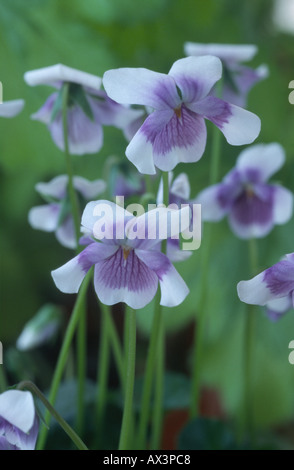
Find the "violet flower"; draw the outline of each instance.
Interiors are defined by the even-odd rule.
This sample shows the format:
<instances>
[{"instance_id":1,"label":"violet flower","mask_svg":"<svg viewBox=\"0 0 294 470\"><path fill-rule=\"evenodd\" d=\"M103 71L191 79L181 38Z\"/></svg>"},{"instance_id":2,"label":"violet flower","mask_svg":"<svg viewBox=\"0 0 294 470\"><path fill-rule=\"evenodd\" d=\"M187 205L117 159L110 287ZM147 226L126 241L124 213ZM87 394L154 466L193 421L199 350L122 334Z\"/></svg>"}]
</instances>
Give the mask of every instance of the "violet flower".
<instances>
[{"instance_id":1,"label":"violet flower","mask_svg":"<svg viewBox=\"0 0 294 470\"><path fill-rule=\"evenodd\" d=\"M189 57L175 62L167 75L142 68L123 68L107 71L103 78L103 84L109 97L121 104L136 104L150 107L154 110L146 119L128 145L126 151L126 156L137 168L143 174L155 174L155 167L165 171L171 171L179 162L197 162L203 154L206 144L206 130L205 119L212 121L222 132L231 145L241 145L253 142L260 132L260 119L254 114L220 99L209 95L212 88L222 75L222 65L219 58L211 56Z\"/></svg>"},{"instance_id":2,"label":"violet flower","mask_svg":"<svg viewBox=\"0 0 294 470\"><path fill-rule=\"evenodd\" d=\"M265 237L276 224L284 224L291 218L293 209L293 195L289 190L278 184L268 184L267 180L274 173L281 168L285 160L283 148L277 143L270 144L257 144L242 151L237 160L236 166L225 176L222 182L211 186L203 190L195 200L202 205L202 217L204 221L218 221L227 216L232 231L239 237L244 239Z\"/></svg>"},{"instance_id":3,"label":"violet flower","mask_svg":"<svg viewBox=\"0 0 294 470\"><path fill-rule=\"evenodd\" d=\"M275 320L279 318L287 311L294 306L294 253L286 255L284 259L259 274L250 280L244 281L240 281L237 286L237 290L240 300L248 304L266 306L269 312L270 317Z\"/></svg>"},{"instance_id":4,"label":"violet flower","mask_svg":"<svg viewBox=\"0 0 294 470\"><path fill-rule=\"evenodd\" d=\"M63 84L69 83L68 112L68 136L70 153L80 155L99 152L103 143L103 125L110 125L123 129L138 117L143 111L122 106L110 99L101 88L101 78L63 65L59 64L52 66L27 72L23 75L25 80L30 86L41 85L48 85L58 89L47 100L40 110L31 117L46 124L56 145L64 151L64 138L62 118L62 106Z\"/></svg>"},{"instance_id":5,"label":"violet flower","mask_svg":"<svg viewBox=\"0 0 294 470\"><path fill-rule=\"evenodd\" d=\"M29 212L28 219L30 224L33 228L49 232L54 232L58 241L65 247L75 249L76 247L76 238L73 218L71 212L69 198L67 190L68 179L68 175L61 175L54 178L49 183L37 183L36 189L49 204L33 207ZM80 176L73 176L73 185L79 196L85 200L88 201L96 197L105 191L106 187L106 183L102 180L98 179L91 182Z\"/></svg>"},{"instance_id":6,"label":"violet flower","mask_svg":"<svg viewBox=\"0 0 294 470\"><path fill-rule=\"evenodd\" d=\"M261 65L256 69L244 66L242 63L252 60L258 51L256 45L241 45L219 44L205 44L188 42L183 45L187 56L200 56L210 54L220 58L223 65L223 86L222 95L223 99L241 107L246 107L248 93L256 83L268 77L268 69L266 65Z\"/></svg>"},{"instance_id":7,"label":"violet flower","mask_svg":"<svg viewBox=\"0 0 294 470\"><path fill-rule=\"evenodd\" d=\"M13 100L0 103L0 117L10 118L14 117L19 114L22 110L24 106L24 100L20 99L16 100Z\"/></svg>"},{"instance_id":8,"label":"violet flower","mask_svg":"<svg viewBox=\"0 0 294 470\"><path fill-rule=\"evenodd\" d=\"M101 302L107 305L123 302L135 309L142 308L152 300L156 293L159 283L161 290L161 305L172 307L180 304L188 294L189 289L166 255L160 252L160 244L163 238L170 236L177 236L180 230L185 230L189 222L189 206L180 211L163 208L159 208L136 217L122 208L108 201L99 200L88 203L82 217L82 226L93 235L87 247L78 255L61 267L51 272L56 286L64 293L77 293L82 282L89 269L94 265L94 287L97 295ZM158 221L166 220L166 234L158 230ZM181 227L175 221L179 217L184 220Z\"/></svg>"},{"instance_id":9,"label":"violet flower","mask_svg":"<svg viewBox=\"0 0 294 470\"><path fill-rule=\"evenodd\" d=\"M35 411L34 401L31 393L27 391L9 390L0 395L0 450L34 450L37 438L39 426L38 422L38 418Z\"/></svg>"}]
</instances>

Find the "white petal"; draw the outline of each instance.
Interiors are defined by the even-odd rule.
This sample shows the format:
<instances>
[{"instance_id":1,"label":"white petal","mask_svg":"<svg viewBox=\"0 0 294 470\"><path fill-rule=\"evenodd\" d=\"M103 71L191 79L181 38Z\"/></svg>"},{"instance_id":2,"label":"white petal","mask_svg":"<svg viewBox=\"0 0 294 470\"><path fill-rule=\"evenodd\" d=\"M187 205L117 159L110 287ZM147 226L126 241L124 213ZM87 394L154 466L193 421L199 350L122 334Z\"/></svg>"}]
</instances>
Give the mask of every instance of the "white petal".
<instances>
[{"instance_id":1,"label":"white petal","mask_svg":"<svg viewBox=\"0 0 294 470\"><path fill-rule=\"evenodd\" d=\"M76 189L77 190L82 194L84 198L90 200L97 197L99 194L103 193L106 189L106 184L103 180L99 179L93 181L89 181L86 179L82 177L78 176L74 176L73 180L73 184Z\"/></svg>"},{"instance_id":2,"label":"white petal","mask_svg":"<svg viewBox=\"0 0 294 470\"><path fill-rule=\"evenodd\" d=\"M173 194L183 199L188 200L190 196L190 186L189 179L186 173L180 173L174 180L169 191Z\"/></svg>"},{"instance_id":3,"label":"white petal","mask_svg":"<svg viewBox=\"0 0 294 470\"><path fill-rule=\"evenodd\" d=\"M231 116L228 117L228 122L224 122L220 127L220 129L226 138L229 144L234 145L243 145L252 143L258 136L260 132L261 126L261 122L259 117L253 113L237 106L230 104Z\"/></svg>"},{"instance_id":4,"label":"white petal","mask_svg":"<svg viewBox=\"0 0 294 470\"><path fill-rule=\"evenodd\" d=\"M188 42L184 43L184 50L186 55L196 56L200 56L208 54L216 56L225 61L232 62L239 62L250 61L254 57L257 52L257 48L255 45L221 44L215 44L213 43L207 44Z\"/></svg>"},{"instance_id":5,"label":"white petal","mask_svg":"<svg viewBox=\"0 0 294 470\"><path fill-rule=\"evenodd\" d=\"M276 143L269 144L256 144L249 147L242 151L238 157L236 166L239 170L254 169L258 169L261 175L263 181L267 181L270 176L271 176L281 168L285 161L285 153L283 148L280 144Z\"/></svg>"},{"instance_id":6,"label":"white petal","mask_svg":"<svg viewBox=\"0 0 294 470\"><path fill-rule=\"evenodd\" d=\"M29 432L33 425L35 416L35 412L34 401L31 393L27 391L14 390L10 390L0 394L0 416L13 425L20 429L21 431L26 433Z\"/></svg>"},{"instance_id":7,"label":"white petal","mask_svg":"<svg viewBox=\"0 0 294 470\"><path fill-rule=\"evenodd\" d=\"M290 295L287 295L287 296L279 298L274 299L270 301L266 304L266 307L271 310L278 313L283 313L293 307L292 300Z\"/></svg>"},{"instance_id":8,"label":"white petal","mask_svg":"<svg viewBox=\"0 0 294 470\"><path fill-rule=\"evenodd\" d=\"M181 304L189 293L189 289L183 279L171 263L170 268L166 274L163 274L162 278L160 281L161 295L161 299L160 304L167 307L173 307Z\"/></svg>"},{"instance_id":9,"label":"white petal","mask_svg":"<svg viewBox=\"0 0 294 470\"><path fill-rule=\"evenodd\" d=\"M82 266L78 261L80 255L78 255L59 268L51 272L54 282L57 287L61 292L68 293L77 293L84 278L86 273Z\"/></svg>"},{"instance_id":10,"label":"white petal","mask_svg":"<svg viewBox=\"0 0 294 470\"><path fill-rule=\"evenodd\" d=\"M46 85L50 85L54 86L56 82L71 82L79 84L83 86L92 88L97 90L101 87L102 79L99 77L76 69L60 64L55 65L51 66L26 72L24 75L24 78L27 84L33 86L42 84Z\"/></svg>"},{"instance_id":11,"label":"white petal","mask_svg":"<svg viewBox=\"0 0 294 470\"><path fill-rule=\"evenodd\" d=\"M48 196L58 199L62 199L66 195L66 191L68 180L68 176L66 175L60 175L47 182L41 182L36 184L35 188L41 195Z\"/></svg>"},{"instance_id":12,"label":"white petal","mask_svg":"<svg viewBox=\"0 0 294 470\"><path fill-rule=\"evenodd\" d=\"M219 202L218 197L219 191L222 185L221 182L220 184L216 184L209 187L200 192L196 198L194 202L201 205L201 212L203 221L219 221L225 216L227 212L227 208L221 206Z\"/></svg>"},{"instance_id":13,"label":"white petal","mask_svg":"<svg viewBox=\"0 0 294 470\"><path fill-rule=\"evenodd\" d=\"M249 304L260 305L266 305L270 301L277 297L277 295L273 294L270 290L266 285L264 281L264 271L250 280L246 281L240 281L237 286L237 290L240 300L244 302Z\"/></svg>"},{"instance_id":14,"label":"white petal","mask_svg":"<svg viewBox=\"0 0 294 470\"><path fill-rule=\"evenodd\" d=\"M153 147L141 130L139 129L127 147L126 151L126 155L129 160L133 163L141 174L147 174L151 175L156 174L153 158Z\"/></svg>"},{"instance_id":15,"label":"white petal","mask_svg":"<svg viewBox=\"0 0 294 470\"><path fill-rule=\"evenodd\" d=\"M37 206L32 208L29 212L28 216L28 220L30 224L33 228L49 232L55 231L57 227L60 211L57 205L49 204L47 205Z\"/></svg>"},{"instance_id":16,"label":"white petal","mask_svg":"<svg viewBox=\"0 0 294 470\"><path fill-rule=\"evenodd\" d=\"M20 99L21 100L13 100L1 103L0 104L0 117L12 118L21 112L23 108L25 103L24 100Z\"/></svg>"},{"instance_id":17,"label":"white petal","mask_svg":"<svg viewBox=\"0 0 294 470\"><path fill-rule=\"evenodd\" d=\"M292 216L293 210L293 194L287 189L283 187L278 185L274 185L275 189L274 198L274 222L277 224L283 224L289 221Z\"/></svg>"}]
</instances>

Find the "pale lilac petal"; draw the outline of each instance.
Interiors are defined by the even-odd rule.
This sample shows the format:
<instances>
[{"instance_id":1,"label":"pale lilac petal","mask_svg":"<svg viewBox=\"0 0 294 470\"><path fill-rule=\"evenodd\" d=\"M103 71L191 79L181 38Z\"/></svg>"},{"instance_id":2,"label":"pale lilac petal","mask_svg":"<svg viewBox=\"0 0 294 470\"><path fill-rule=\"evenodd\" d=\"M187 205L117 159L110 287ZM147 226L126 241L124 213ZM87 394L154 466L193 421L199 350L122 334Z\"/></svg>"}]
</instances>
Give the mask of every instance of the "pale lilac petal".
<instances>
[{"instance_id":1,"label":"pale lilac petal","mask_svg":"<svg viewBox=\"0 0 294 470\"><path fill-rule=\"evenodd\" d=\"M73 106L68 109L68 138L69 150L71 154L80 155L95 153L101 149L103 141L103 132L101 124L88 118L82 109L78 106ZM64 151L64 136L62 118L60 113L48 126L53 140L60 149Z\"/></svg>"},{"instance_id":2,"label":"pale lilac petal","mask_svg":"<svg viewBox=\"0 0 294 470\"><path fill-rule=\"evenodd\" d=\"M15 426L25 433L29 432L32 427L34 423L35 416L35 412L34 401L31 393L27 391L13 390L8 390L0 395L0 416L14 426Z\"/></svg>"},{"instance_id":3,"label":"pale lilac petal","mask_svg":"<svg viewBox=\"0 0 294 470\"><path fill-rule=\"evenodd\" d=\"M181 249L180 246L179 240L169 238L167 241L167 249L166 253L168 258L173 262L179 262L184 261L189 258L192 254L192 251L186 250Z\"/></svg>"},{"instance_id":4,"label":"pale lilac petal","mask_svg":"<svg viewBox=\"0 0 294 470\"><path fill-rule=\"evenodd\" d=\"M264 280L271 293L277 298L287 295L293 291L294 287L294 264L287 259L279 262L273 266L267 269L264 273Z\"/></svg>"},{"instance_id":5,"label":"pale lilac petal","mask_svg":"<svg viewBox=\"0 0 294 470\"><path fill-rule=\"evenodd\" d=\"M151 269L155 272L159 279L161 291L161 299L160 304L167 307L173 307L181 304L188 294L189 290L186 284L166 255L162 253L142 250L136 250L137 256Z\"/></svg>"},{"instance_id":6,"label":"pale lilac petal","mask_svg":"<svg viewBox=\"0 0 294 470\"><path fill-rule=\"evenodd\" d=\"M287 296L275 299L274 299L266 304L266 313L269 318L273 321L277 321L278 320L286 313L291 309L293 308L292 297L291 295L287 295Z\"/></svg>"},{"instance_id":7,"label":"pale lilac petal","mask_svg":"<svg viewBox=\"0 0 294 470\"><path fill-rule=\"evenodd\" d=\"M77 247L75 229L73 219L71 215L69 215L62 223L62 224L57 227L55 234L57 239L61 245L66 247L70 249L74 249Z\"/></svg>"},{"instance_id":8,"label":"pale lilac petal","mask_svg":"<svg viewBox=\"0 0 294 470\"><path fill-rule=\"evenodd\" d=\"M199 193L195 200L195 203L201 204L201 210L203 221L220 221L227 213L231 206L233 201L229 189L226 185L221 183L210 186Z\"/></svg>"},{"instance_id":9,"label":"pale lilac petal","mask_svg":"<svg viewBox=\"0 0 294 470\"><path fill-rule=\"evenodd\" d=\"M24 100L20 99L18 100L13 100L5 102L0 103L0 117L12 118L19 114L22 110L25 104Z\"/></svg>"},{"instance_id":10,"label":"pale lilac petal","mask_svg":"<svg viewBox=\"0 0 294 470\"><path fill-rule=\"evenodd\" d=\"M219 44L215 43L205 44L200 43L186 42L184 45L184 50L186 55L195 56L209 55L213 55L218 57L223 60L230 63L239 62L249 61L256 55L257 51L257 46L250 44L251 45L225 44Z\"/></svg>"},{"instance_id":11,"label":"pale lilac petal","mask_svg":"<svg viewBox=\"0 0 294 470\"><path fill-rule=\"evenodd\" d=\"M283 224L287 222L291 219L293 211L293 193L289 191L289 190L278 185L273 185L274 191L274 195L273 216L275 224Z\"/></svg>"},{"instance_id":12,"label":"pale lilac petal","mask_svg":"<svg viewBox=\"0 0 294 470\"><path fill-rule=\"evenodd\" d=\"M35 113L31 115L32 120L37 120L47 125L51 123L53 107L58 95L56 92L50 95L47 99L42 107Z\"/></svg>"},{"instance_id":13,"label":"pale lilac petal","mask_svg":"<svg viewBox=\"0 0 294 470\"><path fill-rule=\"evenodd\" d=\"M266 181L276 172L282 167L285 161L285 153L283 148L280 144L276 143L272 143L268 144L256 144L249 147L242 151L238 157L236 166L240 171L244 172L249 169L257 169L260 173L262 181Z\"/></svg>"},{"instance_id":14,"label":"pale lilac petal","mask_svg":"<svg viewBox=\"0 0 294 470\"><path fill-rule=\"evenodd\" d=\"M109 246L98 242L94 242L89 245L78 255L59 268L51 272L54 281L58 289L65 293L77 293L85 276L91 267L93 265L108 257L112 256L118 248L117 246Z\"/></svg>"},{"instance_id":15,"label":"pale lilac petal","mask_svg":"<svg viewBox=\"0 0 294 470\"><path fill-rule=\"evenodd\" d=\"M96 201L92 201L87 204L84 210L81 223L83 227L97 239L104 239L109 240L120 239L124 239L125 230L125 226L128 220L132 219L133 215L122 207L119 206L112 202L105 200L100 200Z\"/></svg>"},{"instance_id":16,"label":"pale lilac petal","mask_svg":"<svg viewBox=\"0 0 294 470\"><path fill-rule=\"evenodd\" d=\"M51 66L26 72L24 75L24 79L28 85L32 86L41 85L49 85L54 86L56 82L69 82L76 83L83 86L92 88L97 90L101 87L102 79L99 77L76 69L60 64L55 65Z\"/></svg>"},{"instance_id":17,"label":"pale lilac petal","mask_svg":"<svg viewBox=\"0 0 294 470\"><path fill-rule=\"evenodd\" d=\"M157 111L152 113L146 120L132 140L126 150L126 154L130 161L135 164L139 171L143 173L154 174L155 170L153 166L152 155L156 166L163 171L171 171L179 162L195 162L199 160L203 154L206 143L206 127L202 117L198 116L183 105L181 109L181 117L179 117L172 110L166 111Z\"/></svg>"},{"instance_id":18,"label":"pale lilac petal","mask_svg":"<svg viewBox=\"0 0 294 470\"><path fill-rule=\"evenodd\" d=\"M30 209L28 216L28 220L32 228L41 230L49 232L55 231L57 227L60 213L60 207L56 204L49 204L47 205L37 206Z\"/></svg>"},{"instance_id":19,"label":"pale lilac petal","mask_svg":"<svg viewBox=\"0 0 294 470\"><path fill-rule=\"evenodd\" d=\"M125 260L123 249L119 248L117 252L111 257L95 265L94 284L97 295L101 302L107 305L113 305L120 302L124 302L132 308L137 309L142 308L150 302L154 297L158 287L158 277L137 255L132 249Z\"/></svg>"},{"instance_id":20,"label":"pale lilac petal","mask_svg":"<svg viewBox=\"0 0 294 470\"><path fill-rule=\"evenodd\" d=\"M261 124L260 119L254 114L237 106L228 103L213 96L210 96L198 102L188 105L190 109L213 122L221 131L224 135L227 141L232 145L242 145L251 143L256 139L260 132Z\"/></svg>"},{"instance_id":21,"label":"pale lilac petal","mask_svg":"<svg viewBox=\"0 0 294 470\"><path fill-rule=\"evenodd\" d=\"M266 236L274 226L274 191L272 187L263 185L263 191L260 190L261 196L251 193L248 195L246 191L245 191L235 200L229 213L229 222L232 230L237 236L244 239L253 238L258 238Z\"/></svg>"},{"instance_id":22,"label":"pale lilac petal","mask_svg":"<svg viewBox=\"0 0 294 470\"><path fill-rule=\"evenodd\" d=\"M177 85L181 90L183 102L189 103L197 101L207 96L213 86L222 76L222 65L220 60L216 57L207 55L209 56L197 57L189 57L178 60L174 63L169 72L169 75L175 79Z\"/></svg>"},{"instance_id":23,"label":"pale lilac petal","mask_svg":"<svg viewBox=\"0 0 294 470\"><path fill-rule=\"evenodd\" d=\"M121 68L105 72L103 79L103 84L109 97L115 101L122 104L135 104L149 106L155 109L160 110L172 108L176 108L181 102L180 98L177 91L174 79L170 76L143 68Z\"/></svg>"},{"instance_id":24,"label":"pale lilac petal","mask_svg":"<svg viewBox=\"0 0 294 470\"><path fill-rule=\"evenodd\" d=\"M67 192L68 176L66 175L61 175L54 177L51 181L47 182L41 182L36 184L35 188L41 195L46 196L52 197L58 199L62 199L66 196Z\"/></svg>"},{"instance_id":25,"label":"pale lilac petal","mask_svg":"<svg viewBox=\"0 0 294 470\"><path fill-rule=\"evenodd\" d=\"M5 437L1 436L0 437L0 450L18 450L17 447L9 443L7 439Z\"/></svg>"},{"instance_id":26,"label":"pale lilac petal","mask_svg":"<svg viewBox=\"0 0 294 470\"><path fill-rule=\"evenodd\" d=\"M266 305L267 303L275 298L275 296L270 290L267 286L264 277L265 273L262 272L250 280L246 281L240 281L237 286L237 290L240 300L248 304L261 305Z\"/></svg>"},{"instance_id":27,"label":"pale lilac petal","mask_svg":"<svg viewBox=\"0 0 294 470\"><path fill-rule=\"evenodd\" d=\"M84 198L90 200L95 198L106 190L106 184L103 180L99 179L92 181L90 181L82 177L78 176L74 176L73 180L73 184L76 190L80 192Z\"/></svg>"},{"instance_id":28,"label":"pale lilac petal","mask_svg":"<svg viewBox=\"0 0 294 470\"><path fill-rule=\"evenodd\" d=\"M188 200L190 196L190 186L189 179L186 173L180 173L173 181L171 186L170 188L170 192L174 195L184 200Z\"/></svg>"}]
</instances>

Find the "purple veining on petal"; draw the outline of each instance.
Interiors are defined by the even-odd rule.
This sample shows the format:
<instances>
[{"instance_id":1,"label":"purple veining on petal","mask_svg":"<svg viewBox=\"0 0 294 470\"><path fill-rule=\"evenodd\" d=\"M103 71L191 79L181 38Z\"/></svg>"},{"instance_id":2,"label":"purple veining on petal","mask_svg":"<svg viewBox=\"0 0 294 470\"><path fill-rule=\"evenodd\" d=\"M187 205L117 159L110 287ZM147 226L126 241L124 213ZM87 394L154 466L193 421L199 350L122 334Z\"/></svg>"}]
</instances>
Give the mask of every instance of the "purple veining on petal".
<instances>
[{"instance_id":1,"label":"purple veining on petal","mask_svg":"<svg viewBox=\"0 0 294 470\"><path fill-rule=\"evenodd\" d=\"M241 176L238 170L233 169L225 178L223 183L219 184L217 194L217 200L222 209L226 209L226 210L231 208L233 204L235 199L240 195L242 191Z\"/></svg>"},{"instance_id":2,"label":"purple veining on petal","mask_svg":"<svg viewBox=\"0 0 294 470\"><path fill-rule=\"evenodd\" d=\"M153 286L156 279L156 275L146 264L141 261L132 249L126 254L121 246L114 255L106 260L102 261L99 265L99 281L108 288L115 289L127 288L130 292L139 292L148 290L150 285Z\"/></svg>"},{"instance_id":3,"label":"purple veining on petal","mask_svg":"<svg viewBox=\"0 0 294 470\"><path fill-rule=\"evenodd\" d=\"M273 222L273 191L268 190L262 194L257 195L257 194L250 190L244 190L237 198L234 202L232 206L232 217L236 219L240 223L244 225L258 224L259 225L267 225ZM268 189L272 189L269 186Z\"/></svg>"},{"instance_id":4,"label":"purple veining on petal","mask_svg":"<svg viewBox=\"0 0 294 470\"><path fill-rule=\"evenodd\" d=\"M6 442L2 439L0 443L0 450L34 450L36 442L39 428L39 421L37 416L35 416L34 422L32 427L28 433L21 431L18 427L14 426L9 422L0 416L0 437L5 438ZM1 443L5 447L1 448Z\"/></svg>"},{"instance_id":5,"label":"purple veining on petal","mask_svg":"<svg viewBox=\"0 0 294 470\"><path fill-rule=\"evenodd\" d=\"M84 272L87 273L91 266L112 256L117 249L117 246L110 240L108 240L109 244L98 242L94 242L89 244L78 256L78 262Z\"/></svg>"},{"instance_id":6,"label":"purple veining on petal","mask_svg":"<svg viewBox=\"0 0 294 470\"><path fill-rule=\"evenodd\" d=\"M183 76L177 76L176 79L177 86L179 87L182 94L183 101L186 103L190 103L198 100L203 94L203 87L202 83L194 78L181 75Z\"/></svg>"},{"instance_id":7,"label":"purple veining on petal","mask_svg":"<svg viewBox=\"0 0 294 470\"><path fill-rule=\"evenodd\" d=\"M161 120L160 111L156 111L147 118L141 128L141 130L145 135L148 141L152 143L154 154L161 155L165 155L173 149L176 148L188 148L194 145L199 138L198 123L197 119L199 118L194 112L182 105L179 118L175 111L172 114L168 122L162 119Z\"/></svg>"},{"instance_id":8,"label":"purple veining on petal","mask_svg":"<svg viewBox=\"0 0 294 470\"><path fill-rule=\"evenodd\" d=\"M264 281L271 292L272 293L279 296L286 295L290 293L294 290L294 263L284 260L267 269L264 273Z\"/></svg>"},{"instance_id":9,"label":"purple veining on petal","mask_svg":"<svg viewBox=\"0 0 294 470\"><path fill-rule=\"evenodd\" d=\"M165 82L165 81L157 84L157 85L153 91L153 93L159 101L159 108L156 109L162 109L162 104L166 105L166 109L172 108L172 109L177 107L181 104L181 99L178 93L175 82L172 83L172 87L170 82Z\"/></svg>"},{"instance_id":10,"label":"purple veining on petal","mask_svg":"<svg viewBox=\"0 0 294 470\"><path fill-rule=\"evenodd\" d=\"M227 102L212 96L208 96L200 101L196 103L189 105L189 108L193 109L194 112L198 113L215 124L222 130L224 124L227 124L232 113L230 104Z\"/></svg>"}]
</instances>

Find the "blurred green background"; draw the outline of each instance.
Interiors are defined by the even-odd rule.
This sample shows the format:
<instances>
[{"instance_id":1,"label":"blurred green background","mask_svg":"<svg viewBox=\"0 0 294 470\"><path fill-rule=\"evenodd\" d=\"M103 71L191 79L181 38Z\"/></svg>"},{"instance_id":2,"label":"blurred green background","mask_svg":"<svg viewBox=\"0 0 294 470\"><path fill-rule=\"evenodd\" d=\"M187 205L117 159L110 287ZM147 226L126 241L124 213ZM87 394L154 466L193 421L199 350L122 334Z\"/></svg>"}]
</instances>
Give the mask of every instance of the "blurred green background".
<instances>
[{"instance_id":1,"label":"blurred green background","mask_svg":"<svg viewBox=\"0 0 294 470\"><path fill-rule=\"evenodd\" d=\"M55 147L45 126L29 118L41 106L51 90L46 87L29 88L22 79L25 71L60 63L102 76L107 69L127 66L144 67L166 73L174 61L184 56L183 45L186 41L240 44L255 43L260 50L250 65L268 64L270 77L254 87L249 96L248 108L262 119L262 127L258 142L279 142L284 146L288 161L276 176L288 189L294 189L294 107L288 103L288 84L294 77L294 54L293 35L278 30L273 19L273 2L269 0L240 1L232 0L59 0L0 0L0 41L1 77L4 101L21 98L27 101L23 112L12 120L3 118L0 122L1 254L1 290L0 337L5 351L14 343L24 324L44 303L51 302L71 306L74 296L66 296L57 291L49 273L72 257L71 251L61 247L53 235L33 230L26 221L30 207L43 203L34 189L35 184L65 172L63 154ZM202 379L204 383L219 389L224 408L232 415L239 409L242 386L242 358L244 323L247 308L239 302L236 292L237 281L250 277L246 242L233 237L225 220L213 226L209 292L207 308L209 320L205 348L205 366ZM254 363L255 369L255 408L259 424L265 426L288 421L294 417L294 367L288 363L288 344L294 337L294 321L293 310L277 324L270 323L261 309L256 311ZM201 273L199 258L200 249L186 264L176 265L192 291L181 307L165 311L170 336L186 328L192 333L192 319L196 316ZM98 154L74 158L75 173L92 179L101 177L105 161L109 155L116 155L123 159L126 142L118 129L108 128L104 132L104 147ZM260 270L278 261L285 253L294 251L293 218L287 225L276 227L266 239L258 241ZM188 171L193 197L208 184L210 140L199 164L177 166L176 173ZM229 146L222 137L221 178L233 165L241 149ZM152 304L137 315L141 334L149 333ZM183 368L189 369L189 353Z\"/></svg>"}]
</instances>

